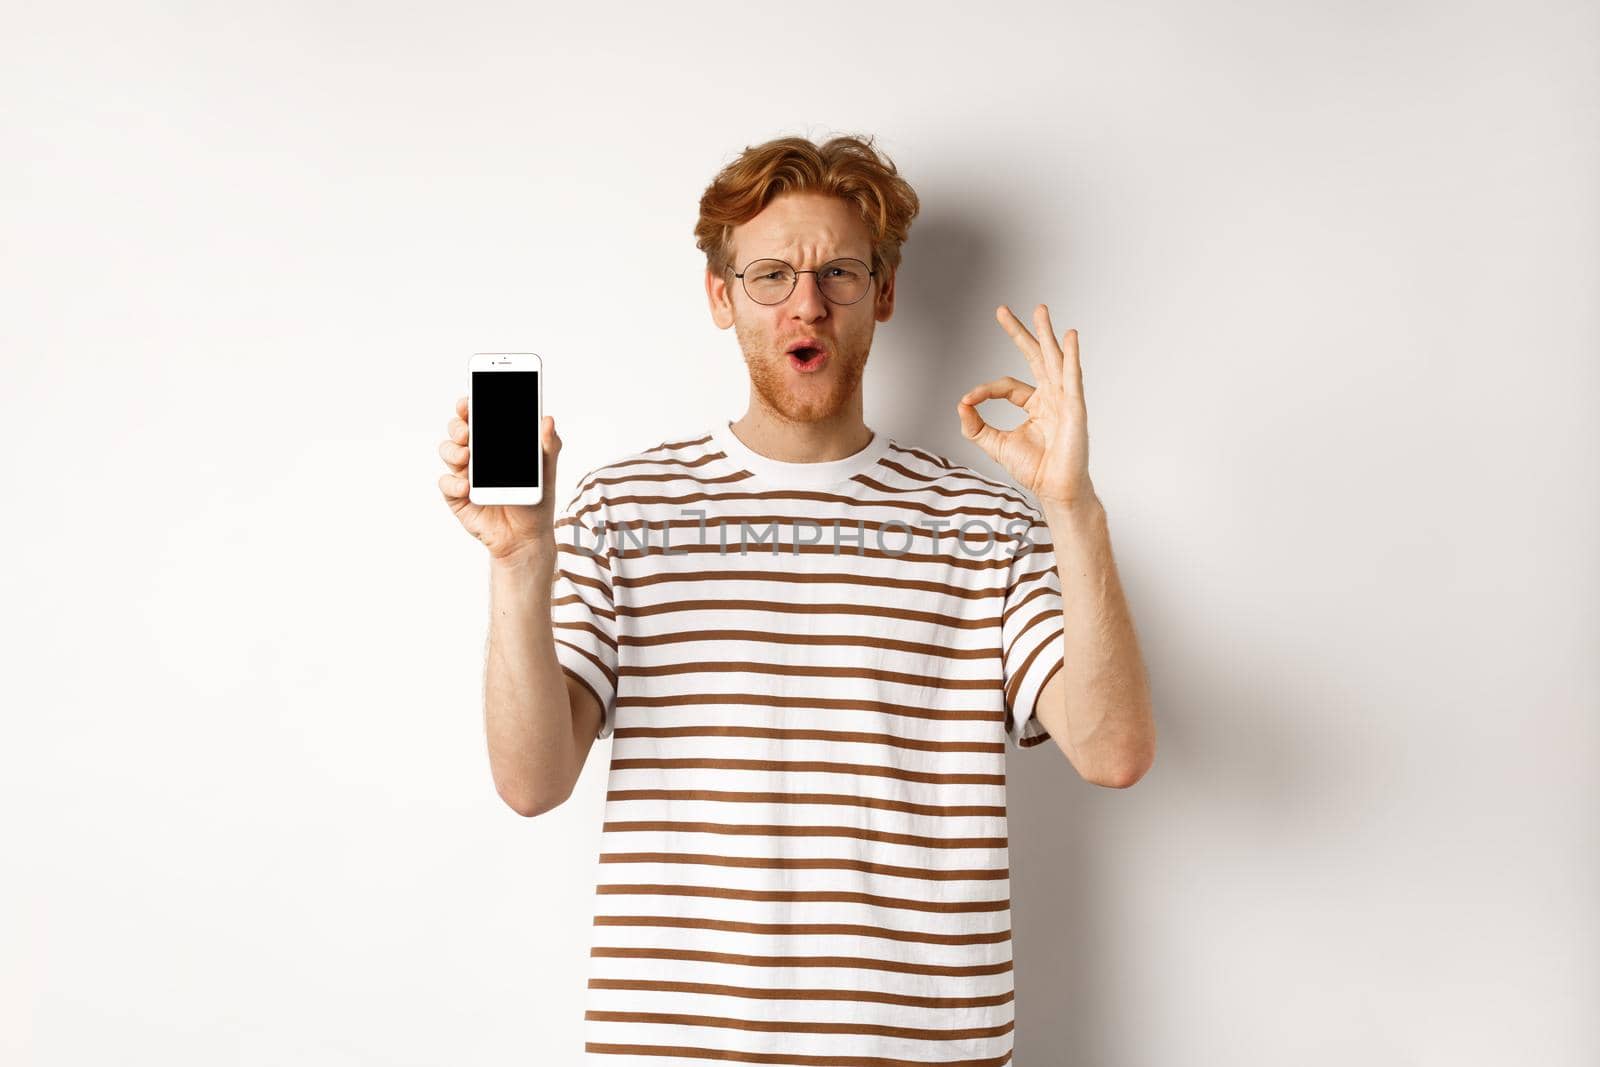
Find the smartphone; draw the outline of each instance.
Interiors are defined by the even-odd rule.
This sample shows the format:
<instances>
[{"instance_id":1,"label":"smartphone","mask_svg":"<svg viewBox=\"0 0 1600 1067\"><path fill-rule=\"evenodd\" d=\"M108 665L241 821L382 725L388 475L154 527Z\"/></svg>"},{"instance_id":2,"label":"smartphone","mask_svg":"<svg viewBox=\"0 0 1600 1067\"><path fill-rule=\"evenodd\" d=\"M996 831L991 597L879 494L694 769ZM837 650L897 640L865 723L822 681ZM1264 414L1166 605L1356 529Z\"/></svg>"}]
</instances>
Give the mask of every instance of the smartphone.
<instances>
[{"instance_id":1,"label":"smartphone","mask_svg":"<svg viewBox=\"0 0 1600 1067\"><path fill-rule=\"evenodd\" d=\"M542 502L544 487L542 483L543 458L539 432L542 421L542 359L535 353L473 353L469 362L469 501L483 505L533 505Z\"/></svg>"}]
</instances>

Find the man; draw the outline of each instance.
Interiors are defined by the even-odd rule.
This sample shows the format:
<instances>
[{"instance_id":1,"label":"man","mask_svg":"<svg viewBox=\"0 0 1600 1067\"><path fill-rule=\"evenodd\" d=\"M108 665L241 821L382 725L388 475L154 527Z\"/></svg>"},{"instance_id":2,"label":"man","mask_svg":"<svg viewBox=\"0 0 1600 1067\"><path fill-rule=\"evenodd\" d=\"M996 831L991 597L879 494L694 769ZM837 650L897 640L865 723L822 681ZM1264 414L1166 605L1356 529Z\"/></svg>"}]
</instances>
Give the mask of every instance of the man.
<instances>
[{"instance_id":1,"label":"man","mask_svg":"<svg viewBox=\"0 0 1600 1067\"><path fill-rule=\"evenodd\" d=\"M465 400L449 424L440 486L453 512L491 553L491 617L485 699L492 768L501 797L525 816L548 811L569 796L596 737L613 737L585 1025L591 1062L1006 1064L1011 1058L1014 1013L1005 792L1006 738L1020 748L1049 740L1092 783L1125 788L1151 766L1155 736L1143 663L1112 558L1104 512L1088 476L1086 423L1075 330L1058 342L1044 306L1035 311L1037 338L1003 306L996 317L1028 361L1035 385L1007 376L969 389L955 405L964 432L1031 495L866 425L861 379L876 323L890 320L901 245L919 205L910 187L867 141L785 138L749 148L706 189L697 229L713 321L736 332L751 381L747 412L625 456L586 474L557 521L550 492L539 507L478 508L467 501ZM1028 418L1008 433L985 424L975 405L994 397L1022 406ZM540 429L552 488L561 441L549 416Z\"/></svg>"}]
</instances>

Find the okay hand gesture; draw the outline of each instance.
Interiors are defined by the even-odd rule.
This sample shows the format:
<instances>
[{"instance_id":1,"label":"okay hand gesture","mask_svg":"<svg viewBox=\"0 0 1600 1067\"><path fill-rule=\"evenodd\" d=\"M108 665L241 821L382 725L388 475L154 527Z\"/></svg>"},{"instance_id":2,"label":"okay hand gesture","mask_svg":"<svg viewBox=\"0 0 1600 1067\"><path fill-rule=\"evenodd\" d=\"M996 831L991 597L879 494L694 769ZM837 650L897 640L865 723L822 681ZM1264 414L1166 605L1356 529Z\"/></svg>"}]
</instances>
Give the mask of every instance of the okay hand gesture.
<instances>
[{"instance_id":1,"label":"okay hand gesture","mask_svg":"<svg viewBox=\"0 0 1600 1067\"><path fill-rule=\"evenodd\" d=\"M1068 330L1060 344L1056 342L1046 306L1037 305L1034 318L1043 346L1004 304L998 308L995 317L1025 355L1038 385L1032 385L1008 375L975 387L962 396L957 406L963 434L996 460L1017 483L1032 493L1044 508L1071 508L1096 499L1087 469L1088 451L1087 423L1076 329ZM985 423L975 406L991 398L1003 398L1027 412L1019 426L1005 432Z\"/></svg>"}]
</instances>

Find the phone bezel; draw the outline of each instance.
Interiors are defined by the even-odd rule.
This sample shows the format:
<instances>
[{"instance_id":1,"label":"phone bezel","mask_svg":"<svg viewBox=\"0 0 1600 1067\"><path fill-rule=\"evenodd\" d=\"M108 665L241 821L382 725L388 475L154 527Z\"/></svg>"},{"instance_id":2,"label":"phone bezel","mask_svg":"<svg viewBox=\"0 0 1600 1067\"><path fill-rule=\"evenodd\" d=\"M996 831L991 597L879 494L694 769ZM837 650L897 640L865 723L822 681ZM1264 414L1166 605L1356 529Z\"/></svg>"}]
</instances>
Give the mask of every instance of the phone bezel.
<instances>
[{"instance_id":1,"label":"phone bezel","mask_svg":"<svg viewBox=\"0 0 1600 1067\"><path fill-rule=\"evenodd\" d=\"M530 352L479 352L472 355L469 361L467 394L468 398L469 455L468 474L470 502L476 505L536 505L543 501L544 485L517 487L480 487L475 484L471 451L474 404L473 387L475 372L539 373L541 377L537 391L538 409L534 427L542 429L544 385L541 356ZM540 433L538 444L541 484L544 480L545 459Z\"/></svg>"}]
</instances>

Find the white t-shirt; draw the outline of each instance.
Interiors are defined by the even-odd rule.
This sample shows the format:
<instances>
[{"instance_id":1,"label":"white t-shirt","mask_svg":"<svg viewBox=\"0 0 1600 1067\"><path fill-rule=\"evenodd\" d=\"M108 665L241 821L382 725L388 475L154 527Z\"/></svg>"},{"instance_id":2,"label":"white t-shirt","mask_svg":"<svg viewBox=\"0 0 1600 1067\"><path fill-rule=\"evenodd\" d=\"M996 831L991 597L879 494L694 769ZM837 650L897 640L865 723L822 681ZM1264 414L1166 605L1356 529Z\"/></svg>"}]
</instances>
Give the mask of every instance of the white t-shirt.
<instances>
[{"instance_id":1,"label":"white t-shirt","mask_svg":"<svg viewBox=\"0 0 1600 1067\"><path fill-rule=\"evenodd\" d=\"M551 600L559 663L599 699L611 747L587 994L585 1061L623 1067L684 1062L1005 1064L1011 1057L1014 1011L1005 781L1006 750L1050 739L1033 712L1037 694L1062 665L1062 602L1048 526L1021 490L879 433L856 455L817 464L774 461L751 450L723 423L588 472L556 524L560 561Z\"/></svg>"}]
</instances>

